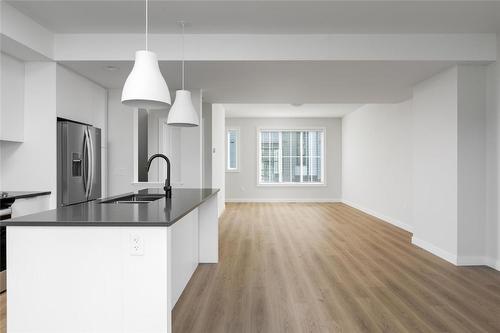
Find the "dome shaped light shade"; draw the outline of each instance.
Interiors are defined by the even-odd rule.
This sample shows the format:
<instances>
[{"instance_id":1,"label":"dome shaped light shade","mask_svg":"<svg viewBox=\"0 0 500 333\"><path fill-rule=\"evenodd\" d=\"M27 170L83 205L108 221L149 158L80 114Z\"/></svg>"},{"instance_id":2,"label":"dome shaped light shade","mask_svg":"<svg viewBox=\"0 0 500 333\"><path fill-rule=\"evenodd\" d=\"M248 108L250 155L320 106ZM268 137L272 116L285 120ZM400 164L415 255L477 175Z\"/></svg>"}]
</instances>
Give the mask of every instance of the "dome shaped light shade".
<instances>
[{"instance_id":1,"label":"dome shaped light shade","mask_svg":"<svg viewBox=\"0 0 500 333\"><path fill-rule=\"evenodd\" d=\"M174 126L183 127L193 127L199 125L199 118L197 113L193 106L191 96L191 92L186 90L177 90L175 99L174 103L171 108L168 115L167 124Z\"/></svg>"},{"instance_id":2,"label":"dome shaped light shade","mask_svg":"<svg viewBox=\"0 0 500 333\"><path fill-rule=\"evenodd\" d=\"M133 68L124 85L122 93L122 103L128 106L149 110L166 108L171 102L170 93L165 80L161 73L158 63L157 57L155 53L147 50L136 51L135 58L135 62Z\"/></svg>"}]
</instances>

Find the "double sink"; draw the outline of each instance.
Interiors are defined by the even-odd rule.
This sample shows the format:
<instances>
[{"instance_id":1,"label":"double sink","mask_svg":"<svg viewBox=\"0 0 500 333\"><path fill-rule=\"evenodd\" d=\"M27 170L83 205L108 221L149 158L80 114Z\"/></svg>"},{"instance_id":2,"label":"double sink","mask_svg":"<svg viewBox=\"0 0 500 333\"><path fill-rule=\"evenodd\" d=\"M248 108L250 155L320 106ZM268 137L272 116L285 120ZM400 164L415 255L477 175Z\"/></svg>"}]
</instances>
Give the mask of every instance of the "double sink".
<instances>
[{"instance_id":1,"label":"double sink","mask_svg":"<svg viewBox=\"0 0 500 333\"><path fill-rule=\"evenodd\" d=\"M119 196L121 197L116 197L109 199L105 199L99 202L101 204L145 204L158 200L162 198L165 198L165 195L153 194L129 194L131 195Z\"/></svg>"}]
</instances>

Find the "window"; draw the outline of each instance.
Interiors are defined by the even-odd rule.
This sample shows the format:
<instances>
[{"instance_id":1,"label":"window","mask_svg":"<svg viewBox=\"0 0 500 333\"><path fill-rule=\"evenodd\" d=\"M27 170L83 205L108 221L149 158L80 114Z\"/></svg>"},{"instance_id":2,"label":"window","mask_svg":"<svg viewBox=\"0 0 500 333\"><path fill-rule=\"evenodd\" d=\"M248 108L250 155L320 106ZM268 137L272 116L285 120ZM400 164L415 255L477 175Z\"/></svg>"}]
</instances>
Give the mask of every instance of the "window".
<instances>
[{"instance_id":1,"label":"window","mask_svg":"<svg viewBox=\"0 0 500 333\"><path fill-rule=\"evenodd\" d=\"M231 129L227 129L226 136L227 148L227 152L226 156L227 156L226 170L234 172L239 171L239 129L233 128L229 128Z\"/></svg>"},{"instance_id":2,"label":"window","mask_svg":"<svg viewBox=\"0 0 500 333\"><path fill-rule=\"evenodd\" d=\"M266 130L258 131L259 145L259 184L324 184L324 129L304 130Z\"/></svg>"}]
</instances>

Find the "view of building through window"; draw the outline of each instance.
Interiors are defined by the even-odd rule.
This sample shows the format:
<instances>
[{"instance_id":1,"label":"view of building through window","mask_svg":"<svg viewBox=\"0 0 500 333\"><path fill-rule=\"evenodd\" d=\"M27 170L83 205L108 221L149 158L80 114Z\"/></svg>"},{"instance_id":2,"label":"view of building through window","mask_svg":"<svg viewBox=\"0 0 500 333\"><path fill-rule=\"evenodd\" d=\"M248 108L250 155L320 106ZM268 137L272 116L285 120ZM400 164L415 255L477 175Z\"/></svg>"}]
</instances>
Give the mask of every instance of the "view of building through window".
<instances>
[{"instance_id":1,"label":"view of building through window","mask_svg":"<svg viewBox=\"0 0 500 333\"><path fill-rule=\"evenodd\" d=\"M260 156L259 160L260 168L259 180L261 184L285 183L323 183L323 176L324 162L323 160L324 130L261 130L259 134L260 144Z\"/></svg>"},{"instance_id":2,"label":"view of building through window","mask_svg":"<svg viewBox=\"0 0 500 333\"><path fill-rule=\"evenodd\" d=\"M228 129L227 132L227 170L234 171L238 170L238 149L239 131L236 129Z\"/></svg>"}]
</instances>

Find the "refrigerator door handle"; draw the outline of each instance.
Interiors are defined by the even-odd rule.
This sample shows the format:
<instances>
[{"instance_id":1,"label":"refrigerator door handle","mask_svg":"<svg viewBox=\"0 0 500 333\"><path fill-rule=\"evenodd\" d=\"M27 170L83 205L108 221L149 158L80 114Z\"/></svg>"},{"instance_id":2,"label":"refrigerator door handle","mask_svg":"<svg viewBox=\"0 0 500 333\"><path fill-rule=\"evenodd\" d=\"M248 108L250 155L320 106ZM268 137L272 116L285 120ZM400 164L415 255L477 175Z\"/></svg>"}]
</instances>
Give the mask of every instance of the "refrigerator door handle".
<instances>
[{"instance_id":1,"label":"refrigerator door handle","mask_svg":"<svg viewBox=\"0 0 500 333\"><path fill-rule=\"evenodd\" d=\"M91 162L92 164L90 145L91 145L89 131L88 133L88 129L85 129L85 144L86 164L85 171L86 177L85 182L86 198L88 199L90 195L91 185L91 180L92 176L91 171Z\"/></svg>"},{"instance_id":2,"label":"refrigerator door handle","mask_svg":"<svg viewBox=\"0 0 500 333\"><path fill-rule=\"evenodd\" d=\"M87 133L85 129L84 133L83 144L83 156L82 158L83 162L82 175L83 181L83 185L85 192L85 196L87 197L88 190L87 189L88 185L88 181L87 180L89 176L88 174L88 170L87 161L88 161L87 154L88 151L87 146Z\"/></svg>"},{"instance_id":3,"label":"refrigerator door handle","mask_svg":"<svg viewBox=\"0 0 500 333\"><path fill-rule=\"evenodd\" d=\"M88 137L89 141L90 155L89 153L90 159L90 172L89 191L88 197L89 199L92 194L94 178L94 164L95 160L94 151L94 145L91 134L90 135L90 130L87 128Z\"/></svg>"}]
</instances>

